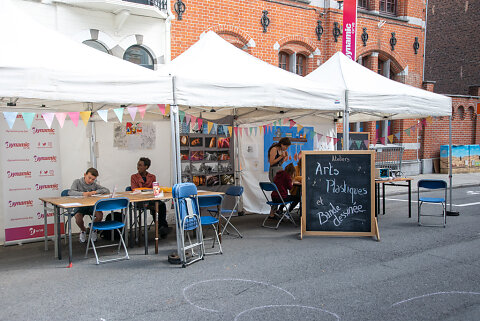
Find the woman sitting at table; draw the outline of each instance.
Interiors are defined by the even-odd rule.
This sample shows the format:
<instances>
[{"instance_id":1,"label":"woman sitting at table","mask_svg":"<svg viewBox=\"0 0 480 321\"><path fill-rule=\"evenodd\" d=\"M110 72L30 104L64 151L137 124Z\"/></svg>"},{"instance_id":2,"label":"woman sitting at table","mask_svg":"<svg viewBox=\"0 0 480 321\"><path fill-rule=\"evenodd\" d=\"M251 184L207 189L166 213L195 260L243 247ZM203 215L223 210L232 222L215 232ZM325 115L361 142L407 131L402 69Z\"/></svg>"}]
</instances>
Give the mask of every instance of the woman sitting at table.
<instances>
[{"instance_id":1,"label":"woman sitting at table","mask_svg":"<svg viewBox=\"0 0 480 321\"><path fill-rule=\"evenodd\" d=\"M298 162L296 167L295 165L295 173L293 178L292 179L293 183L293 187L290 191L290 195L296 196L298 199L298 201L294 201L290 206L290 210L292 210L296 207L299 202L300 204L299 212L301 216L302 211L301 206L302 180L302 173L301 150L298 156Z\"/></svg>"},{"instance_id":2,"label":"woman sitting at table","mask_svg":"<svg viewBox=\"0 0 480 321\"><path fill-rule=\"evenodd\" d=\"M131 175L131 189L133 190L141 188L153 188L153 184L156 180L156 176L146 171L151 166L151 160L145 157L141 157L137 164L137 169L138 173ZM155 220L155 202L158 202L158 206L159 210L158 214L159 220L159 233L161 238L165 238L167 235L169 230L168 228L168 224L166 220L166 206L164 202L159 200L157 201L139 202L138 206L149 210Z\"/></svg>"},{"instance_id":3,"label":"woman sitting at table","mask_svg":"<svg viewBox=\"0 0 480 321\"><path fill-rule=\"evenodd\" d=\"M291 190L293 186L293 179L295 176L295 166L292 164L288 164L285 169L278 172L277 173L274 178L274 182L280 194L280 196L275 190L271 195L273 203L274 202L280 203L282 198L284 202L292 201L293 203L289 207L289 211L293 209L292 205L296 205L300 201L300 197L295 195L289 195L289 190ZM269 217L271 219L275 219L275 209L276 208L272 207Z\"/></svg>"}]
</instances>

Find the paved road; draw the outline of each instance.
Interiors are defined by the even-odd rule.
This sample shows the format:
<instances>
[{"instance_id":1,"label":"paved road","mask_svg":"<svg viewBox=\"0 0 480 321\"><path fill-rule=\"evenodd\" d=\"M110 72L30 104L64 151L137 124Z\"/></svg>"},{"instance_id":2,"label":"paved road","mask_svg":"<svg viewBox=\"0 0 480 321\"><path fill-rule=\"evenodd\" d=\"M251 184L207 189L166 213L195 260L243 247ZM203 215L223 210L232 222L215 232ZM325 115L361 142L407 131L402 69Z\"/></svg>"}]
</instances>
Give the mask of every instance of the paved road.
<instances>
[{"instance_id":1,"label":"paved road","mask_svg":"<svg viewBox=\"0 0 480 321\"><path fill-rule=\"evenodd\" d=\"M162 243L159 256L144 256L141 247L131 251L132 260L95 266L93 258L83 259L83 246L76 244L73 269L66 269L67 262L53 259L53 251L44 252L42 243L0 248L0 320L239 320L480 320L480 211L478 205L480 188L462 188L454 190L454 205L462 214L458 217L448 217L446 228L419 227L416 223L416 208L414 203L414 217L409 219L404 195L393 195L387 203L387 214L379 217L381 243L369 238L308 237L297 240L297 229L286 223L277 231L259 228L263 216L253 215L236 218L235 222L244 234L244 239L224 238L224 255L208 256L205 260L183 269L166 263L166 257L175 246L174 235ZM426 206L425 211L436 211L434 206Z\"/></svg>"}]
</instances>

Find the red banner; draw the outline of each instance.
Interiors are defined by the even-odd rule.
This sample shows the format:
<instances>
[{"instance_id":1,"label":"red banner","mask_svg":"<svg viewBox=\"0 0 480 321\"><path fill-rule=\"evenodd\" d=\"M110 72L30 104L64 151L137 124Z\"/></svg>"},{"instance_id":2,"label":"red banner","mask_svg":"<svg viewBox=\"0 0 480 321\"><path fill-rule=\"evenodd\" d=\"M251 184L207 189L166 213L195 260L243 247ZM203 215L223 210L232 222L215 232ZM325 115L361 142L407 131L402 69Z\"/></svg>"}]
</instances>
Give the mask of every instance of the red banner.
<instances>
[{"instance_id":1,"label":"red banner","mask_svg":"<svg viewBox=\"0 0 480 321\"><path fill-rule=\"evenodd\" d=\"M357 7L357 0L345 0L343 4L343 27L342 48L342 52L349 58L355 61L356 59L356 45Z\"/></svg>"}]
</instances>

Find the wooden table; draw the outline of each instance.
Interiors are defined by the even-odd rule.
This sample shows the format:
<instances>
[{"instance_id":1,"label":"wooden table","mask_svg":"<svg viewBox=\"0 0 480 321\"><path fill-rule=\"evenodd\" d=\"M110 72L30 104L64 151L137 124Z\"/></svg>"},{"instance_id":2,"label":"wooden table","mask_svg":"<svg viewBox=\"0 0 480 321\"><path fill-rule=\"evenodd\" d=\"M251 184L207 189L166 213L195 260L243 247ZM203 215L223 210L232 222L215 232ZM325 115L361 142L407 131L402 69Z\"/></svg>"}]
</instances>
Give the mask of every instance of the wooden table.
<instances>
[{"instance_id":1,"label":"wooden table","mask_svg":"<svg viewBox=\"0 0 480 321\"><path fill-rule=\"evenodd\" d=\"M383 204L383 216L385 213L385 185L395 186L399 186L408 187L408 217L411 218L411 184L412 178L407 178L399 177L397 178L379 179L375 179L375 184L376 214L377 217L380 212L380 185L382 185ZM402 182L405 183L407 184L402 184Z\"/></svg>"},{"instance_id":2,"label":"wooden table","mask_svg":"<svg viewBox=\"0 0 480 321\"><path fill-rule=\"evenodd\" d=\"M94 206L97 201L102 199L106 199L106 197L97 197L93 196L89 197L73 197L67 196L65 197L53 197L49 198L45 197L39 198L44 204L45 251L48 251L47 216L47 204L53 205L54 213L54 225L55 235L54 239L55 255L60 261L62 259L61 246L60 247L61 237L60 214L60 209L70 209L82 207ZM159 200L164 201L169 200L173 198L171 192L165 192L163 196L159 197L154 197L153 192L146 193L130 192L116 193L116 197L126 197L133 204L135 213L136 211L136 203L141 202L155 201ZM156 203L155 210L155 253L158 254L158 203ZM148 254L147 219L147 211L144 211L144 228L145 250L145 254ZM72 263L71 221L71 215L68 215L69 235L69 262ZM199 191L198 196L207 195L222 195L225 193L219 192L203 191ZM219 231L221 231L220 219L219 221Z\"/></svg>"}]
</instances>

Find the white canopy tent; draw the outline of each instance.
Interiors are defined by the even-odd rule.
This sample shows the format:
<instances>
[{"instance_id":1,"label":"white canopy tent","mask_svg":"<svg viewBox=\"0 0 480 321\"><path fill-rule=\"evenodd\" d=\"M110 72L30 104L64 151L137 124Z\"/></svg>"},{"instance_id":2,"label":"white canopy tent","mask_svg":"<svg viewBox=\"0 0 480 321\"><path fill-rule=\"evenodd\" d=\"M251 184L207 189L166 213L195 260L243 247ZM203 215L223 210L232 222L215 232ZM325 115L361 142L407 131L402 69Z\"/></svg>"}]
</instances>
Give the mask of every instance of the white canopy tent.
<instances>
[{"instance_id":1,"label":"white canopy tent","mask_svg":"<svg viewBox=\"0 0 480 321\"><path fill-rule=\"evenodd\" d=\"M152 71L78 43L59 33L43 26L35 21L7 0L0 0L0 41L2 45L0 52L0 100L19 107L34 109L41 107L43 112L54 111L72 111L87 110L85 103L91 103L89 108L94 110L114 105L171 103L172 97L172 88L171 77L166 73Z\"/></svg>"}]
</instances>

